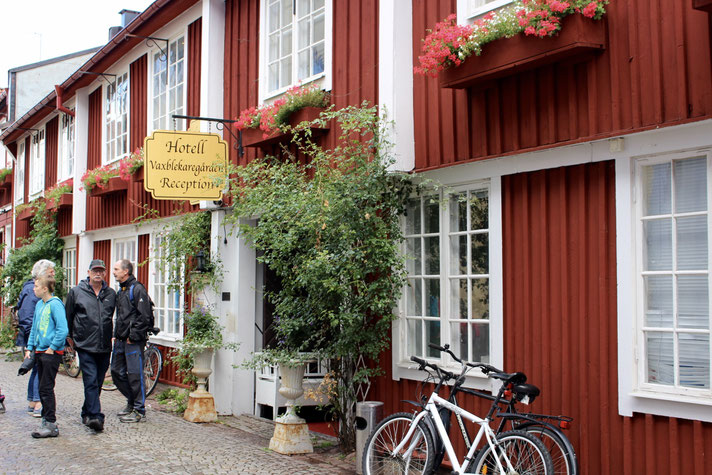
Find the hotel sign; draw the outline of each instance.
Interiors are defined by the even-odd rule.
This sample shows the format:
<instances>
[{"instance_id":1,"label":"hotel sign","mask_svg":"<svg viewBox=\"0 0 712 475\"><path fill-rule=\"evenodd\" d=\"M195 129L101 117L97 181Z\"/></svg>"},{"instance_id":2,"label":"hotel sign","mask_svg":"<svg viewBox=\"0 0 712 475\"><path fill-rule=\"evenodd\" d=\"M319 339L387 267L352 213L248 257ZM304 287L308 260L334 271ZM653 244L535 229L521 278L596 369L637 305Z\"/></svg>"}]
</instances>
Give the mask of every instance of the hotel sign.
<instances>
[{"instance_id":1,"label":"hotel sign","mask_svg":"<svg viewBox=\"0 0 712 475\"><path fill-rule=\"evenodd\" d=\"M220 200L225 186L228 156L228 145L219 135L194 132L156 131L144 140L144 187L155 199L174 200L188 200L194 204L201 200Z\"/></svg>"}]
</instances>

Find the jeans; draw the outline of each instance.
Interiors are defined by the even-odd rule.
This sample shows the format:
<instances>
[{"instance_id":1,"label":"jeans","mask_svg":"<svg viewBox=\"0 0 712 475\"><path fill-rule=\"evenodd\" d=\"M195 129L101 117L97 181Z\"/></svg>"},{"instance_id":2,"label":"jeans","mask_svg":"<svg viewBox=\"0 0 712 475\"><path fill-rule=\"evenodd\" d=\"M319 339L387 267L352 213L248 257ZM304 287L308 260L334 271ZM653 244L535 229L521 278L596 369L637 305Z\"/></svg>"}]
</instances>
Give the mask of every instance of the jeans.
<instances>
[{"instance_id":1,"label":"jeans","mask_svg":"<svg viewBox=\"0 0 712 475\"><path fill-rule=\"evenodd\" d=\"M40 402L39 389L39 379L37 375L37 365L35 364L32 369L30 375L28 383L27 396L27 400L30 402ZM22 352L23 356L26 348L23 347Z\"/></svg>"},{"instance_id":2,"label":"jeans","mask_svg":"<svg viewBox=\"0 0 712 475\"><path fill-rule=\"evenodd\" d=\"M36 353L36 357L35 367L38 367L39 390L40 400L42 404L42 417L46 422L56 423L56 401L54 391L55 379L63 356L56 354Z\"/></svg>"},{"instance_id":3,"label":"jeans","mask_svg":"<svg viewBox=\"0 0 712 475\"><path fill-rule=\"evenodd\" d=\"M117 388L127 399L127 403L133 407L135 411L145 415L145 392L143 374L143 353L145 342L138 342L129 344L125 341L115 340L111 363L111 373L113 381Z\"/></svg>"},{"instance_id":4,"label":"jeans","mask_svg":"<svg viewBox=\"0 0 712 475\"><path fill-rule=\"evenodd\" d=\"M84 387L84 403L82 407L81 414L81 418L97 419L104 421L104 415L101 411L100 396L103 383L110 361L111 353L92 353L77 349Z\"/></svg>"}]
</instances>

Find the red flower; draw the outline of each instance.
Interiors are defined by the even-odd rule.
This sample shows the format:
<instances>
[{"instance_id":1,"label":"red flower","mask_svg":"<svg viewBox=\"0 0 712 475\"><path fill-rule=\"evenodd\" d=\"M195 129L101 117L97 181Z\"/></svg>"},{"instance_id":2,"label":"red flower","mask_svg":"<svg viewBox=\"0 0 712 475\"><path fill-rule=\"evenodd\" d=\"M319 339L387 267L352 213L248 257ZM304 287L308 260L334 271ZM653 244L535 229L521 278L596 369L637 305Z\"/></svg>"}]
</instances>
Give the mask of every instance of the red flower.
<instances>
[{"instance_id":1,"label":"red flower","mask_svg":"<svg viewBox=\"0 0 712 475\"><path fill-rule=\"evenodd\" d=\"M593 18L595 16L598 5L596 2L591 2L583 9L582 14L587 17L589 18Z\"/></svg>"}]
</instances>

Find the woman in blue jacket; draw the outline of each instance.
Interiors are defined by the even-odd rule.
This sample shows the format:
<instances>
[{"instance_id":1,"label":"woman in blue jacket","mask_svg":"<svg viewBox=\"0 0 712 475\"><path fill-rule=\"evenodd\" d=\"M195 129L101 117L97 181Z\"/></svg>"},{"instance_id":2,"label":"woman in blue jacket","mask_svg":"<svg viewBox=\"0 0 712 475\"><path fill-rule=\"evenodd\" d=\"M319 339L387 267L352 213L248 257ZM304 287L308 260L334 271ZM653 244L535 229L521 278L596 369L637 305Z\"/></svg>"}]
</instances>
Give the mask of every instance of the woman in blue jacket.
<instances>
[{"instance_id":1,"label":"woman in blue jacket","mask_svg":"<svg viewBox=\"0 0 712 475\"><path fill-rule=\"evenodd\" d=\"M31 433L34 438L56 437L59 433L56 423L56 401L54 392L55 380L59 366L61 362L68 331L65 309L61 300L53 295L55 284L55 278L43 276L36 280L33 293L41 300L37 303L25 356L29 358L31 351L35 350L35 365L38 369L40 399L42 404L42 421L39 429Z\"/></svg>"}]
</instances>

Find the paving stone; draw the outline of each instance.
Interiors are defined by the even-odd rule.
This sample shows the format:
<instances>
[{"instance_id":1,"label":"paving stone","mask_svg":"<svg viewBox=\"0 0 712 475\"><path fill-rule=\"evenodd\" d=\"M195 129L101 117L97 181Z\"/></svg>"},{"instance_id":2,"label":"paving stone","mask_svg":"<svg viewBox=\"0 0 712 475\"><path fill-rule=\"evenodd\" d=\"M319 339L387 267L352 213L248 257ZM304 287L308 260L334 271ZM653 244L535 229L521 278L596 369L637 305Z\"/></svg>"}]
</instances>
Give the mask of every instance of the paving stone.
<instances>
[{"instance_id":1,"label":"paving stone","mask_svg":"<svg viewBox=\"0 0 712 475\"><path fill-rule=\"evenodd\" d=\"M126 403L118 391L102 393L102 407L106 417L104 432L97 434L81 424L80 411L83 400L83 388L81 378L71 378L60 372L56 379L57 420L61 435L53 439L33 439L30 434L40 422L26 413L26 395L28 376L17 376L18 362L8 362L0 356L0 387L6 396L6 412L0 415L0 474L31 473L61 473L88 474L106 472L114 473L191 474L244 473L264 474L287 473L293 474L354 474L352 457L342 460L333 449L327 452L298 456L285 456L267 449L273 428L273 422L246 415L235 417L220 416L218 423L198 424L191 423L172 413L159 410L155 401L148 403L146 421L136 424L121 423L116 414ZM325 437L320 440L333 440Z\"/></svg>"}]
</instances>

